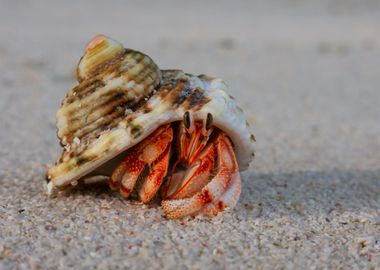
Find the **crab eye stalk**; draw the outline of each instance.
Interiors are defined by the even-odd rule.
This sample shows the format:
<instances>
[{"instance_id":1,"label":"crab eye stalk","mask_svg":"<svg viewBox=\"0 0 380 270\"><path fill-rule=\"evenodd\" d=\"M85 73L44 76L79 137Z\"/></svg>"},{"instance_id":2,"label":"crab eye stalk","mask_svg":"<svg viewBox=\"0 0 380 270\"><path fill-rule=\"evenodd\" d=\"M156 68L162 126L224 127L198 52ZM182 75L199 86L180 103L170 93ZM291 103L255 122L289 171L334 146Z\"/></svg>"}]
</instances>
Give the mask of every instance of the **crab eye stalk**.
<instances>
[{"instance_id":1,"label":"crab eye stalk","mask_svg":"<svg viewBox=\"0 0 380 270\"><path fill-rule=\"evenodd\" d=\"M183 122L186 129L189 129L190 127L190 115L188 111L184 113L184 117Z\"/></svg>"},{"instance_id":2,"label":"crab eye stalk","mask_svg":"<svg viewBox=\"0 0 380 270\"><path fill-rule=\"evenodd\" d=\"M213 122L213 117L211 113L208 113L207 116L205 126L206 130L210 130L212 126Z\"/></svg>"},{"instance_id":3,"label":"crab eye stalk","mask_svg":"<svg viewBox=\"0 0 380 270\"><path fill-rule=\"evenodd\" d=\"M194 127L194 123L193 118L190 112L188 111L187 110L184 114L183 121L185 128L189 134L190 133L193 131Z\"/></svg>"},{"instance_id":4,"label":"crab eye stalk","mask_svg":"<svg viewBox=\"0 0 380 270\"><path fill-rule=\"evenodd\" d=\"M213 117L211 113L207 113L207 115L205 119L203 121L202 130L201 135L208 138L211 134L213 130Z\"/></svg>"}]
</instances>

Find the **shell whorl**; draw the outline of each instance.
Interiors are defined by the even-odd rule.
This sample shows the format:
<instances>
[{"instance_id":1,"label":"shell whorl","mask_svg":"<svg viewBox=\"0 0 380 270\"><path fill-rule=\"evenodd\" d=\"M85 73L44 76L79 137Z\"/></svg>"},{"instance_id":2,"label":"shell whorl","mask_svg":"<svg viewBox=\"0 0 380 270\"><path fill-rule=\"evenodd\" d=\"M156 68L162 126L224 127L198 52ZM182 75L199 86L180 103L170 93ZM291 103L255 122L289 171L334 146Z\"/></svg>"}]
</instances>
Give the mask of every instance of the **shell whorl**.
<instances>
[{"instance_id":1,"label":"shell whorl","mask_svg":"<svg viewBox=\"0 0 380 270\"><path fill-rule=\"evenodd\" d=\"M151 58L140 52L125 48L119 43L102 35L99 35L93 39L87 47L85 53L78 64L77 73L77 77L79 84L69 91L60 108L57 113L57 133L62 145L67 145L72 143L75 138L82 139L88 137L96 137L103 131L114 127L124 116L126 111L148 97L159 84L161 80L161 71Z\"/></svg>"}]
</instances>

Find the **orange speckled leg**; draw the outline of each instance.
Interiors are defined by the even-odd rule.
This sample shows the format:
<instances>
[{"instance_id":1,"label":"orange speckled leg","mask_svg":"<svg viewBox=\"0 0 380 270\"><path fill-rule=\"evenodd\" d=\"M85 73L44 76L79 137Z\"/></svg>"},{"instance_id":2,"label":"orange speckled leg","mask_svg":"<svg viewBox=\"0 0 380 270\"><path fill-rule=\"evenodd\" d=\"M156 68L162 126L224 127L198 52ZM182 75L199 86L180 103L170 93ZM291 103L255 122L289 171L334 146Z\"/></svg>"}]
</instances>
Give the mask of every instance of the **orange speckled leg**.
<instances>
[{"instance_id":1,"label":"orange speckled leg","mask_svg":"<svg viewBox=\"0 0 380 270\"><path fill-rule=\"evenodd\" d=\"M136 151L134 151L130 154L131 156L131 160L123 176L121 181L120 192L123 197L127 198L131 194L133 190L137 180L143 169L146 164L145 162L138 159L138 154L140 154Z\"/></svg>"},{"instance_id":2,"label":"orange speckled leg","mask_svg":"<svg viewBox=\"0 0 380 270\"><path fill-rule=\"evenodd\" d=\"M144 180L143 178L141 185L137 188L137 192L140 200L145 203L149 202L155 195L162 184L163 180L167 173L169 164L170 156L170 152L171 146L170 148L170 144L167 148L152 166L148 175Z\"/></svg>"},{"instance_id":3,"label":"orange speckled leg","mask_svg":"<svg viewBox=\"0 0 380 270\"><path fill-rule=\"evenodd\" d=\"M123 176L129 165L130 164L133 157L133 155L129 154L123 160L113 172L111 176L109 181L109 185L112 190L115 190L119 188L120 187L120 183Z\"/></svg>"},{"instance_id":4,"label":"orange speckled leg","mask_svg":"<svg viewBox=\"0 0 380 270\"><path fill-rule=\"evenodd\" d=\"M215 143L218 156L217 172L215 176L200 192L196 193L193 197L189 198L174 200L166 200L162 201L162 208L166 216L166 217L175 219L184 217L199 212L207 205L211 203L216 203L219 198L225 193L231 181L233 175L238 172L238 168L232 146L230 141L224 133L220 132L215 139Z\"/></svg>"},{"instance_id":5,"label":"orange speckled leg","mask_svg":"<svg viewBox=\"0 0 380 270\"><path fill-rule=\"evenodd\" d=\"M214 202L208 204L203 208L201 209L201 213L207 216L216 216L218 213L223 211L227 209L233 209L236 204L239 198L241 191L241 182L240 175L237 171L232 177L232 178L231 182L226 191L221 197Z\"/></svg>"},{"instance_id":6,"label":"orange speckled leg","mask_svg":"<svg viewBox=\"0 0 380 270\"><path fill-rule=\"evenodd\" d=\"M159 128L148 137L130 150L128 154L121 163L114 171L110 179L110 186L113 190L117 188L121 181L120 192L124 197L128 197L134 189L137 180L145 166L149 166L162 155L169 146L173 138L173 131L170 125L164 125Z\"/></svg>"}]
</instances>

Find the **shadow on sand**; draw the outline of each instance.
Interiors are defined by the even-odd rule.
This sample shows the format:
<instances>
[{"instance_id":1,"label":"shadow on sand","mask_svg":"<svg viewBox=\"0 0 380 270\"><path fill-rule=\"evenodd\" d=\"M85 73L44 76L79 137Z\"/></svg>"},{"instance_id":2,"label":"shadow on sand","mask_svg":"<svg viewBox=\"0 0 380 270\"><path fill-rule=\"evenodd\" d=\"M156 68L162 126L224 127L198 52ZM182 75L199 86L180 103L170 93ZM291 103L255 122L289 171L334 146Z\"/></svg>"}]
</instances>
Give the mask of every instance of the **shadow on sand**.
<instances>
[{"instance_id":1,"label":"shadow on sand","mask_svg":"<svg viewBox=\"0 0 380 270\"><path fill-rule=\"evenodd\" d=\"M238 215L246 219L272 216L296 215L300 216L313 215L330 215L333 211L342 212L348 211L361 212L361 211L368 212L380 209L380 170L368 171L359 170L357 171L335 169L328 171L302 171L287 173L280 172L263 174L249 173L243 176L243 187L238 209L244 212L244 215Z\"/></svg>"}]
</instances>

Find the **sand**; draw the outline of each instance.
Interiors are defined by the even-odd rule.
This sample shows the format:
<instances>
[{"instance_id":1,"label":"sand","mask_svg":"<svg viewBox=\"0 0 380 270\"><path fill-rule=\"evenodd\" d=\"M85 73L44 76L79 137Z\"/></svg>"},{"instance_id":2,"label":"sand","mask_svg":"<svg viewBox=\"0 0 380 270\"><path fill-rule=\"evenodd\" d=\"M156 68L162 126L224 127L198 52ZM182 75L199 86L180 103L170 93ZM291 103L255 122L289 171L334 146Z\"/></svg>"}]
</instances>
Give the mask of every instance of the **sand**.
<instances>
[{"instance_id":1,"label":"sand","mask_svg":"<svg viewBox=\"0 0 380 270\"><path fill-rule=\"evenodd\" d=\"M121 1L60 1L3 1L0 7L0 269L304 269L379 269L380 264L380 7L378 1L248 1L208 3L201 1L132 1L128 3ZM87 41L97 33L108 34L128 46L146 52L163 68L181 68L196 74L205 73L224 78L252 124L257 140L257 157L251 167L242 175L243 191L236 209L212 219L165 220L159 207L153 205L145 206L133 201L123 199L103 186L79 188L49 199L42 191L46 166L58 157L60 149L55 133L55 112L68 89L75 85L75 66Z\"/></svg>"}]
</instances>

